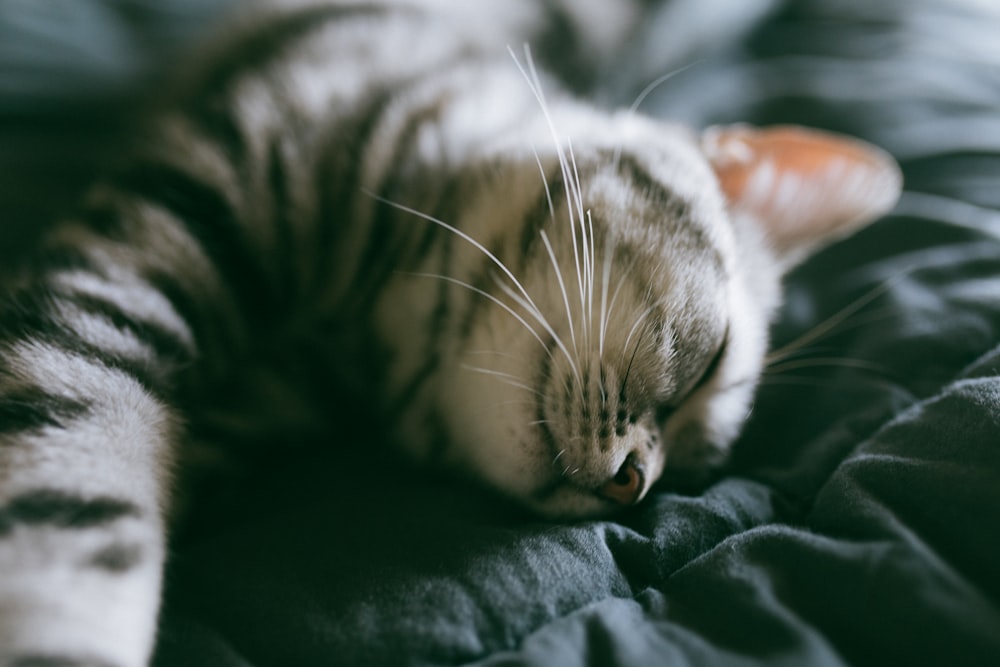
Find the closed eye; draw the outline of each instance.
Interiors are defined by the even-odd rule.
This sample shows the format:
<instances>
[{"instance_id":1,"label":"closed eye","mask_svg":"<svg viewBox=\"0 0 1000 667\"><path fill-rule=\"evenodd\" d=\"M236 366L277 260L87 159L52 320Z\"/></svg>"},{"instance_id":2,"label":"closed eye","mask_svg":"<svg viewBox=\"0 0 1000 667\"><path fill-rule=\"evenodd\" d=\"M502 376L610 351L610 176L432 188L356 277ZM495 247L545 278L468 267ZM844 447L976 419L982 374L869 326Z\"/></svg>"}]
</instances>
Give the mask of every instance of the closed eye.
<instances>
[{"instance_id":1,"label":"closed eye","mask_svg":"<svg viewBox=\"0 0 1000 667\"><path fill-rule=\"evenodd\" d=\"M718 349L709 362L702 374L692 387L680 401L662 405L657 408L655 416L657 424L663 424L680 406L686 398L690 396L703 386L708 383L715 374L724 356L727 349L729 338L728 327L726 333Z\"/></svg>"},{"instance_id":2,"label":"closed eye","mask_svg":"<svg viewBox=\"0 0 1000 667\"><path fill-rule=\"evenodd\" d=\"M693 393L706 384L715 374L724 356L728 346L729 338L729 332L727 327L726 332L718 349L710 361L702 375L689 392L689 394Z\"/></svg>"}]
</instances>

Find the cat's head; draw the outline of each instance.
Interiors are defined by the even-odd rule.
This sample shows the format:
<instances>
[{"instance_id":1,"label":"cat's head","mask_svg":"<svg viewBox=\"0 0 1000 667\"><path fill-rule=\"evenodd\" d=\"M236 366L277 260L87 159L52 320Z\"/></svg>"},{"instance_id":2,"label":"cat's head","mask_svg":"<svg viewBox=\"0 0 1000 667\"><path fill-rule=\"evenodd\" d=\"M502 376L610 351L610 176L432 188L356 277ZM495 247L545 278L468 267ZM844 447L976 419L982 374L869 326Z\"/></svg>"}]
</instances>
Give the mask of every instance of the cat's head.
<instances>
[{"instance_id":1,"label":"cat's head","mask_svg":"<svg viewBox=\"0 0 1000 667\"><path fill-rule=\"evenodd\" d=\"M462 440L460 465L527 505L549 516L592 516L638 502L665 469L696 473L720 462L746 419L764 362L769 321L779 303L781 274L820 246L876 218L894 205L900 190L899 168L884 152L860 142L790 126L760 130L743 126L712 128L700 134L624 115L613 119L599 141L575 143L573 153L552 156L555 168L542 156L552 198L550 219L519 248L516 281L496 293L507 307L492 303L475 320L446 392L451 433Z\"/></svg>"}]
</instances>

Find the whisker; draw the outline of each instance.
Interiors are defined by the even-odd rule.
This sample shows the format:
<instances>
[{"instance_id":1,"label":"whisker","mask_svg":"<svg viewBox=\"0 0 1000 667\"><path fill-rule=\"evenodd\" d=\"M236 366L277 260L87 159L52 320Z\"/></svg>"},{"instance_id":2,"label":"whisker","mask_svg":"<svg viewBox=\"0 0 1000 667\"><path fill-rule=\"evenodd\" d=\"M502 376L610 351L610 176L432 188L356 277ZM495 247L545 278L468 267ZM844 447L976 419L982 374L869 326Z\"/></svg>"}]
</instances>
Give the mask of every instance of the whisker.
<instances>
[{"instance_id":1,"label":"whisker","mask_svg":"<svg viewBox=\"0 0 1000 667\"><path fill-rule=\"evenodd\" d=\"M599 358L603 359L605 338L609 315L608 308L608 296L610 280L611 267L611 263L613 251L611 244L606 241L604 254L602 284L601 308L599 326Z\"/></svg>"},{"instance_id":2,"label":"whisker","mask_svg":"<svg viewBox=\"0 0 1000 667\"><path fill-rule=\"evenodd\" d=\"M515 375L494 369L469 365L464 363L459 366L466 370L514 380L523 382L523 378Z\"/></svg>"},{"instance_id":3,"label":"whisker","mask_svg":"<svg viewBox=\"0 0 1000 667\"><path fill-rule=\"evenodd\" d=\"M844 381L833 378L820 378L801 376L763 376L760 382L761 387L786 386L804 387L826 389L833 389L844 385ZM878 388L898 389L898 385L878 377L863 377L859 379L852 379L851 385L856 386L860 384Z\"/></svg>"},{"instance_id":4,"label":"whisker","mask_svg":"<svg viewBox=\"0 0 1000 667\"><path fill-rule=\"evenodd\" d=\"M539 232L551 261L561 290L566 310L567 320L570 330L571 341L575 352L578 350L572 316L567 293L559 264L547 235L543 229ZM555 214L553 202L549 185L543 165L535 147L532 144L532 150L539 168L551 218L554 222Z\"/></svg>"},{"instance_id":5,"label":"whisker","mask_svg":"<svg viewBox=\"0 0 1000 667\"><path fill-rule=\"evenodd\" d=\"M811 387L829 387L837 383L828 379L812 378L797 376L773 376L769 377L761 377L760 384L761 387L786 385L790 386Z\"/></svg>"},{"instance_id":6,"label":"whisker","mask_svg":"<svg viewBox=\"0 0 1000 667\"><path fill-rule=\"evenodd\" d=\"M399 272L403 275L408 275L414 277L442 280L469 290L489 300L507 312L517 320L539 343L548 353L548 347L536 331L515 311L509 306L487 292L461 280L440 274L412 272Z\"/></svg>"},{"instance_id":7,"label":"whisker","mask_svg":"<svg viewBox=\"0 0 1000 667\"><path fill-rule=\"evenodd\" d=\"M780 374L787 371L823 367L852 368L872 371L878 373L886 373L885 367L865 360L833 357L821 357L819 358L807 358L796 361L788 361L776 364L765 369L764 374Z\"/></svg>"},{"instance_id":8,"label":"whisker","mask_svg":"<svg viewBox=\"0 0 1000 667\"><path fill-rule=\"evenodd\" d=\"M470 413L474 417L484 417L491 414L495 414L497 410L511 406L528 406L529 408L537 404L537 399L533 398L527 398L518 400L507 400L487 405L479 406Z\"/></svg>"},{"instance_id":9,"label":"whisker","mask_svg":"<svg viewBox=\"0 0 1000 667\"><path fill-rule=\"evenodd\" d=\"M623 356L627 351L631 339L640 325L644 322L646 317L652 312L653 308L651 305L636 320L629 332L622 350Z\"/></svg>"},{"instance_id":10,"label":"whisker","mask_svg":"<svg viewBox=\"0 0 1000 667\"><path fill-rule=\"evenodd\" d=\"M524 78L530 91L536 98L553 140L563 179L567 201L574 202L573 185L569 167L564 149L547 104L538 74L533 59L529 44L524 44L524 51L527 70L509 45L508 51L516 66ZM580 291L581 309L584 305L583 280L580 263L580 253L577 241L573 208L572 204L567 207L572 238L577 280Z\"/></svg>"},{"instance_id":11,"label":"whisker","mask_svg":"<svg viewBox=\"0 0 1000 667\"><path fill-rule=\"evenodd\" d=\"M455 227L437 218L410 207L387 199L367 190L362 191L377 201L430 222L456 235L470 244L481 252L509 278L521 293L534 312L540 317L539 310L524 287L507 266L487 248L469 235Z\"/></svg>"},{"instance_id":12,"label":"whisker","mask_svg":"<svg viewBox=\"0 0 1000 667\"><path fill-rule=\"evenodd\" d=\"M572 139L568 137L567 141L569 161L571 169L568 175L571 182L573 195L570 208L575 204L577 211L577 220L579 225L581 241L581 254L583 258L583 267L581 291L581 317L585 318L584 337L584 344L589 350L590 324L592 320L593 262L592 236L588 236L588 231L582 196L582 189ZM573 225L573 233L575 238L576 231Z\"/></svg>"},{"instance_id":13,"label":"whisker","mask_svg":"<svg viewBox=\"0 0 1000 667\"><path fill-rule=\"evenodd\" d=\"M631 273L636 260L633 259L633 261L625 271L619 280L609 306L608 309L606 325L610 320L613 310L621 291L625 284L626 280Z\"/></svg>"},{"instance_id":14,"label":"whisker","mask_svg":"<svg viewBox=\"0 0 1000 667\"><path fill-rule=\"evenodd\" d=\"M698 59L684 66L666 73L655 79L642 90L637 96L626 112L627 117L635 114L644 100L661 85L672 78L703 62L703 59ZM621 145L618 145L615 150L612 162L614 172L618 172L622 150Z\"/></svg>"},{"instance_id":15,"label":"whisker","mask_svg":"<svg viewBox=\"0 0 1000 667\"><path fill-rule=\"evenodd\" d=\"M573 357L569 352L563 341L545 319L536 313L532 312L560 350L565 356L578 382L582 385L582 381L579 369ZM521 297L516 293L507 285L501 282L497 281L498 286L504 294L514 300L516 304L531 311Z\"/></svg>"},{"instance_id":16,"label":"whisker","mask_svg":"<svg viewBox=\"0 0 1000 667\"><path fill-rule=\"evenodd\" d=\"M471 356L495 356L510 359L518 359L518 357L509 353L501 352L497 350L471 350L464 353Z\"/></svg>"},{"instance_id":17,"label":"whisker","mask_svg":"<svg viewBox=\"0 0 1000 667\"><path fill-rule=\"evenodd\" d=\"M554 206L548 181L545 170L540 157L533 143L531 146L534 157L538 166L544 189L550 214L550 219L555 220L555 215Z\"/></svg>"},{"instance_id":18,"label":"whisker","mask_svg":"<svg viewBox=\"0 0 1000 667\"><path fill-rule=\"evenodd\" d=\"M637 352L645 334L643 334L638 339L625 373L621 388L621 392L624 393ZM633 326L626 340L626 343L623 349L627 351L628 344L640 323L644 322L649 313L653 310L650 306L636 322Z\"/></svg>"},{"instance_id":19,"label":"whisker","mask_svg":"<svg viewBox=\"0 0 1000 667\"><path fill-rule=\"evenodd\" d=\"M721 394L746 385L760 383L760 378L756 376L749 376L728 383L719 387L715 390L717 394Z\"/></svg>"},{"instance_id":20,"label":"whisker","mask_svg":"<svg viewBox=\"0 0 1000 667\"><path fill-rule=\"evenodd\" d=\"M491 406L493 408L497 408L510 406L515 405L527 405L532 406L536 405L536 401L533 399L522 399L520 400L508 400L496 403Z\"/></svg>"},{"instance_id":21,"label":"whisker","mask_svg":"<svg viewBox=\"0 0 1000 667\"><path fill-rule=\"evenodd\" d=\"M544 230L540 230L540 235L554 268L566 311L567 321L569 326L571 339L574 349L578 354L578 349L571 310L568 295L562 275L561 269L551 244L547 235Z\"/></svg>"},{"instance_id":22,"label":"whisker","mask_svg":"<svg viewBox=\"0 0 1000 667\"><path fill-rule=\"evenodd\" d=\"M588 223L591 247L590 268L590 272L588 284L589 295L588 306L588 323L587 321L588 332L590 330L593 318L594 284L594 279L596 264L596 244L593 227L593 220L590 208L586 212Z\"/></svg>"},{"instance_id":23,"label":"whisker","mask_svg":"<svg viewBox=\"0 0 1000 667\"><path fill-rule=\"evenodd\" d=\"M703 62L704 59L699 59L666 73L657 78L645 87L639 94L629 108L629 113L634 114L645 99L657 88L670 79Z\"/></svg>"},{"instance_id":24,"label":"whisker","mask_svg":"<svg viewBox=\"0 0 1000 667\"><path fill-rule=\"evenodd\" d=\"M837 329L839 325L886 292L909 272L907 268L870 290L812 328L797 338L781 347L771 351L765 358L765 363L769 365L784 358L789 354L805 346L830 334Z\"/></svg>"},{"instance_id":25,"label":"whisker","mask_svg":"<svg viewBox=\"0 0 1000 667\"><path fill-rule=\"evenodd\" d=\"M534 387L523 382L522 378L509 374L491 369L462 364L461 367L466 370L490 376L508 385L524 390L541 397L543 394Z\"/></svg>"}]
</instances>

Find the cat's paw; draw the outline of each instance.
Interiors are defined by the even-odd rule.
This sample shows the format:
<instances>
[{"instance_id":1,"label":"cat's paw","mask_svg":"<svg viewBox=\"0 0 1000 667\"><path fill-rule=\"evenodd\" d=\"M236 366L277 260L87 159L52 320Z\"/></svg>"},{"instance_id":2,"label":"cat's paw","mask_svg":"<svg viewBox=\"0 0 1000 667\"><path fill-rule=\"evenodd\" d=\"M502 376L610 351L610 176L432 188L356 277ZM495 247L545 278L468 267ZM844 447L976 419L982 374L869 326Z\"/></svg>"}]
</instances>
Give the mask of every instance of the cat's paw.
<instances>
[{"instance_id":1,"label":"cat's paw","mask_svg":"<svg viewBox=\"0 0 1000 667\"><path fill-rule=\"evenodd\" d=\"M0 667L144 667L148 662L155 633L163 555L162 540L141 513L99 498L85 503L64 495L25 494L0 507Z\"/></svg>"}]
</instances>

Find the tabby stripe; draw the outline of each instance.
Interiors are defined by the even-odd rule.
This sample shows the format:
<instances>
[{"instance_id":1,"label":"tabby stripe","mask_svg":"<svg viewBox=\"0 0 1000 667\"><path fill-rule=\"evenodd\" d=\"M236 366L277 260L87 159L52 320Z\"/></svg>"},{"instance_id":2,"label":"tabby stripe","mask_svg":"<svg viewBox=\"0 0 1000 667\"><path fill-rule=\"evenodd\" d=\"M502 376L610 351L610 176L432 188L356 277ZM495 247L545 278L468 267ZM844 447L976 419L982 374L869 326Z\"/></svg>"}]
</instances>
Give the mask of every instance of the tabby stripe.
<instances>
[{"instance_id":1,"label":"tabby stripe","mask_svg":"<svg viewBox=\"0 0 1000 667\"><path fill-rule=\"evenodd\" d=\"M228 159L233 166L244 164L247 153L247 144L237 119L233 100L224 94L220 93L197 98L185 109L186 117L190 120L201 137L212 142Z\"/></svg>"},{"instance_id":2,"label":"tabby stripe","mask_svg":"<svg viewBox=\"0 0 1000 667\"><path fill-rule=\"evenodd\" d=\"M444 331L452 311L451 306L456 286L445 280L440 280L437 287L435 304L427 330L429 335L423 356L424 362L394 399L391 414L398 414L407 408L417 396L425 383L434 373L440 364L444 348L450 338ZM459 240L456 235L443 231L435 225L428 223L427 234L419 246L413 261L418 262L434 247L432 241L437 240L437 248L440 252L440 259L436 273L441 276L452 276L451 266L455 244ZM459 213L461 195L467 191L469 185L459 177L448 180L445 190L438 199L437 205L430 210L429 215L444 221L453 220Z\"/></svg>"},{"instance_id":3,"label":"tabby stripe","mask_svg":"<svg viewBox=\"0 0 1000 667\"><path fill-rule=\"evenodd\" d=\"M337 234L347 226L345 218L351 217L352 204L360 193L362 158L383 116L394 98L393 92L379 89L367 100L350 119L338 123L335 136L324 148L325 152L315 170L314 190L318 195L316 247L318 253L315 259L317 290L322 291L326 286L333 269L332 263L336 254Z\"/></svg>"},{"instance_id":4,"label":"tabby stripe","mask_svg":"<svg viewBox=\"0 0 1000 667\"><path fill-rule=\"evenodd\" d=\"M463 343L467 341L472 332L472 325L481 308L491 303L489 300L476 293L469 292L468 306L458 320L459 324L457 332L459 341ZM495 272L499 271L491 259L485 255L480 262L480 269L472 274L472 280L465 281L475 288L489 294L493 295L496 288L496 282L490 278ZM488 241L482 244L494 256L503 260L501 249L505 246L503 234L497 234ZM501 276L500 280L506 280L506 276Z\"/></svg>"},{"instance_id":5,"label":"tabby stripe","mask_svg":"<svg viewBox=\"0 0 1000 667\"><path fill-rule=\"evenodd\" d=\"M531 213L522 213L522 224L528 228L522 228L519 240L519 247L523 253L536 244L530 238L531 233L538 237L548 215L548 196L543 187L536 204L530 208ZM472 298L460 320L461 324L457 332L463 344L471 334L472 324L480 309L488 303L485 298ZM473 274L475 278L469 283L492 294L493 282L488 279L495 266L489 257L484 256L481 261L479 270ZM561 206L566 195L565 188L554 188L550 187L553 207L555 211ZM490 249L493 254L499 257L497 248L502 247L502 239L494 239L494 244ZM528 257L522 253L520 257L522 263L526 263ZM560 183L559 177L553 182Z\"/></svg>"},{"instance_id":6,"label":"tabby stripe","mask_svg":"<svg viewBox=\"0 0 1000 667\"><path fill-rule=\"evenodd\" d=\"M709 250L716 266L722 269L725 264L715 245L708 236L705 229L695 223L695 219L691 214L690 203L651 175L645 167L639 163L633 155L622 153L619 157L619 171L631 180L635 186L651 200L666 220L671 222L671 231L681 231L692 236L696 247ZM610 152L606 154L610 158L612 154Z\"/></svg>"},{"instance_id":7,"label":"tabby stripe","mask_svg":"<svg viewBox=\"0 0 1000 667\"><path fill-rule=\"evenodd\" d=\"M208 347L205 343L208 338L208 327L217 327L226 323L220 321L226 318L212 318L205 303L200 300L169 271L156 269L149 271L143 275L143 279L166 299L177 314L185 323L192 327L194 335L198 341L198 347L202 349L201 363L210 362L214 357L209 354L205 354L204 350ZM214 339L223 338L219 335L211 337Z\"/></svg>"},{"instance_id":8,"label":"tabby stripe","mask_svg":"<svg viewBox=\"0 0 1000 667\"><path fill-rule=\"evenodd\" d=\"M416 219L385 203L376 202L375 214L368 231L366 248L362 251L360 266L364 268L358 284L352 295L356 307L359 303L369 309L377 303L377 296L400 266L400 257L413 237L417 225L434 225L427 221ZM399 168L412 149L420 128L438 116L449 100L439 97L434 103L418 110L411 109L404 126L395 139L393 152L387 163L389 170L376 191L383 199L393 201L402 176ZM354 312L350 307L346 312Z\"/></svg>"},{"instance_id":9,"label":"tabby stripe","mask_svg":"<svg viewBox=\"0 0 1000 667\"><path fill-rule=\"evenodd\" d=\"M52 245L41 248L29 258L33 275L38 275L42 273L50 273L77 271L89 273L100 276L102 275L101 268L96 265L93 260L78 247L74 245ZM0 319L0 330L4 322Z\"/></svg>"},{"instance_id":10,"label":"tabby stripe","mask_svg":"<svg viewBox=\"0 0 1000 667\"><path fill-rule=\"evenodd\" d=\"M149 346L161 360L168 362L189 362L193 355L192 351L181 337L160 325L152 322L140 320L124 312L118 305L97 296L77 293L65 296L74 306L90 314L102 317L111 323L117 329L128 332L141 342Z\"/></svg>"},{"instance_id":11,"label":"tabby stripe","mask_svg":"<svg viewBox=\"0 0 1000 667\"><path fill-rule=\"evenodd\" d=\"M147 361L129 359L117 354L110 353L80 339L69 332L62 331L39 336L40 340L50 343L64 351L89 359L111 370L117 371L133 379L150 395L162 400L173 390L173 379L162 369L150 365Z\"/></svg>"},{"instance_id":12,"label":"tabby stripe","mask_svg":"<svg viewBox=\"0 0 1000 667\"><path fill-rule=\"evenodd\" d=\"M113 206L104 205L84 207L80 215L81 221L91 230L106 239L114 241L127 242L127 234L120 210Z\"/></svg>"},{"instance_id":13,"label":"tabby stripe","mask_svg":"<svg viewBox=\"0 0 1000 667\"><path fill-rule=\"evenodd\" d=\"M358 3L351 5L318 6L269 17L265 25L256 26L255 30L213 62L211 69L205 71L195 87L190 92L190 101L186 108L187 115L205 137L211 138L237 168L247 160L247 139L235 111L236 105L232 98L235 83L245 76L259 76L268 63L296 46L299 41L328 26L330 22L384 15L391 12L415 12L414 8L389 7L372 3Z\"/></svg>"},{"instance_id":14,"label":"tabby stripe","mask_svg":"<svg viewBox=\"0 0 1000 667\"><path fill-rule=\"evenodd\" d=\"M268 187L271 194L271 225L275 234L273 251L271 255L275 258L278 292L281 296L280 303L293 303L297 296L295 287L297 283L295 269L295 259L299 254L293 236L294 224L291 219L292 200L288 170L280 145L277 141L272 141L268 151L267 174Z\"/></svg>"},{"instance_id":15,"label":"tabby stripe","mask_svg":"<svg viewBox=\"0 0 1000 667\"><path fill-rule=\"evenodd\" d=\"M9 664L5 662L5 667L118 667L118 666L99 659L79 657L70 657L50 655L22 655L14 658Z\"/></svg>"},{"instance_id":16,"label":"tabby stripe","mask_svg":"<svg viewBox=\"0 0 1000 667\"><path fill-rule=\"evenodd\" d=\"M65 324L59 318L55 317L52 303L47 294L30 293L25 290L19 290L7 295L0 303L0 343L10 343L35 339L48 333L53 333L64 328Z\"/></svg>"},{"instance_id":17,"label":"tabby stripe","mask_svg":"<svg viewBox=\"0 0 1000 667\"><path fill-rule=\"evenodd\" d=\"M99 550L91 555L83 565L115 574L120 574L133 569L143 561L143 548L137 544L126 544L116 542Z\"/></svg>"},{"instance_id":18,"label":"tabby stripe","mask_svg":"<svg viewBox=\"0 0 1000 667\"><path fill-rule=\"evenodd\" d=\"M388 413L397 417L406 410L417 396L425 383L434 373L440 364L441 356L440 351L435 349L430 355L425 356L422 364L393 399ZM432 347L435 340L441 337L429 335Z\"/></svg>"},{"instance_id":19,"label":"tabby stripe","mask_svg":"<svg viewBox=\"0 0 1000 667\"><path fill-rule=\"evenodd\" d=\"M619 154L618 167L623 176L628 177L639 190L645 193L647 197L655 202L663 212L686 223L691 219L690 204L663 183L651 175L645 166L639 163L635 156L628 153ZM608 158L613 159L611 154L607 153Z\"/></svg>"},{"instance_id":20,"label":"tabby stripe","mask_svg":"<svg viewBox=\"0 0 1000 667\"><path fill-rule=\"evenodd\" d=\"M104 350L80 338L57 313L49 296L20 292L9 296L0 309L0 343L13 343L32 340L51 345L64 352L76 354L111 369L122 372L138 382L151 394L161 398L169 386L169 380L162 371L151 367L144 360L131 360Z\"/></svg>"},{"instance_id":21,"label":"tabby stripe","mask_svg":"<svg viewBox=\"0 0 1000 667\"><path fill-rule=\"evenodd\" d=\"M552 215L549 208L549 199L551 195L552 210L558 210L566 196L566 191L561 171L554 176L546 175L546 181L548 185L548 193L543 183L540 197L535 205L524 216L524 222L519 245L520 251L519 256L520 260L517 273L523 273L537 244L541 241L541 230Z\"/></svg>"},{"instance_id":22,"label":"tabby stripe","mask_svg":"<svg viewBox=\"0 0 1000 667\"><path fill-rule=\"evenodd\" d=\"M268 320L266 307L276 302L274 293L265 279L265 273L248 244L248 239L234 209L221 192L179 168L164 163L146 162L135 165L121 174L115 183L126 191L173 214L204 251L220 274L226 288L232 292L245 318L253 324L263 324Z\"/></svg>"},{"instance_id":23,"label":"tabby stripe","mask_svg":"<svg viewBox=\"0 0 1000 667\"><path fill-rule=\"evenodd\" d=\"M535 386L543 388L535 397L535 410L538 433L553 462L559 457L560 449L557 442L548 425L544 401L546 397L553 395L552 391L545 390L555 378L552 375L552 365L556 348L556 340L551 336L546 336L545 340L546 346L538 376ZM558 469L553 478L532 492L532 497L539 502L543 502L548 499L567 482Z\"/></svg>"},{"instance_id":24,"label":"tabby stripe","mask_svg":"<svg viewBox=\"0 0 1000 667\"><path fill-rule=\"evenodd\" d=\"M390 413L397 415L404 411L414 400L427 380L434 374L440 364L443 348L449 338L444 331L447 320L451 312L449 295L455 286L447 281L441 279L437 285L434 308L431 314L431 320L427 328L427 343L422 357L424 361L399 393L394 397ZM453 234L444 232L434 224L428 223L422 239L419 243L412 259L416 263L420 263L435 245L433 241L437 240L437 248L440 252L440 261L437 274L443 276L449 275L454 246L457 237ZM459 194L463 189L458 179L451 179L431 214L439 220L447 220L457 214Z\"/></svg>"},{"instance_id":25,"label":"tabby stripe","mask_svg":"<svg viewBox=\"0 0 1000 667\"><path fill-rule=\"evenodd\" d=\"M40 526L49 526L64 529L90 529L106 525L124 518L138 518L142 516L142 510L131 502L109 496L86 497L53 489L38 489L15 497L0 509L0 536L8 536L17 525Z\"/></svg>"},{"instance_id":26,"label":"tabby stripe","mask_svg":"<svg viewBox=\"0 0 1000 667\"><path fill-rule=\"evenodd\" d=\"M544 443L554 458L558 455L559 451L555 438L548 426L544 402L546 398L557 394L557 392L544 390L556 379L552 374L552 366L556 349L556 339L550 335L545 336L545 352L542 356L542 360L536 383L537 387L544 389L537 393L535 399L535 411L538 424Z\"/></svg>"},{"instance_id":27,"label":"tabby stripe","mask_svg":"<svg viewBox=\"0 0 1000 667\"><path fill-rule=\"evenodd\" d=\"M39 387L18 388L10 393L0 396L0 436L7 436L19 433L36 432L46 427L64 428L66 423L85 415L89 412L92 404L90 402L52 394Z\"/></svg>"},{"instance_id":28,"label":"tabby stripe","mask_svg":"<svg viewBox=\"0 0 1000 667\"><path fill-rule=\"evenodd\" d=\"M361 192L362 173L367 163L365 156L375 135L382 127L393 102L406 97L407 87L417 87L423 83L422 77L446 68L451 59L458 63L467 64L468 53L460 50L448 55L445 60L428 63L426 71L411 72L407 80L394 82L391 89L379 88L370 93L350 119L337 121L335 140L330 142L316 174L316 192L320 193L318 249L321 254L317 262L317 276L321 280L328 275L334 254L328 250L336 246L334 235L343 226L331 223L347 215L355 224L359 218L356 203ZM420 109L409 109L407 123L394 141L394 155L384 164L390 179L395 179L400 160L412 146L419 125L439 114L447 100L443 92L441 97ZM392 265L392 252L386 252L377 242L384 237L383 217L376 214L374 225L380 230L367 233L368 243L362 252L365 257L381 257L383 265ZM373 190L393 202L393 185L384 182ZM357 264L364 273L384 278L388 273L370 270L370 266L362 261ZM375 279L372 287L359 291L365 293L376 292L385 280ZM371 303L359 297L357 290L352 296L356 302ZM397 249L403 249L409 244L404 240L399 242ZM420 241L421 248L429 248L432 244ZM384 206L376 206L375 211L384 211Z\"/></svg>"},{"instance_id":29,"label":"tabby stripe","mask_svg":"<svg viewBox=\"0 0 1000 667\"><path fill-rule=\"evenodd\" d=\"M445 457L455 444L452 438L448 436L447 426L440 408L429 410L423 425L423 430L427 439L427 450L425 456L425 463L441 468L445 463Z\"/></svg>"},{"instance_id":30,"label":"tabby stripe","mask_svg":"<svg viewBox=\"0 0 1000 667\"><path fill-rule=\"evenodd\" d=\"M191 92L191 99L201 99L229 89L237 79L246 74L255 75L270 61L274 60L303 39L325 27L331 22L385 15L390 12L416 11L415 9L392 7L366 2L359 2L352 4L324 4L305 8L279 15L269 15L266 21L256 26L251 34L219 55L198 80L198 84Z\"/></svg>"}]
</instances>

